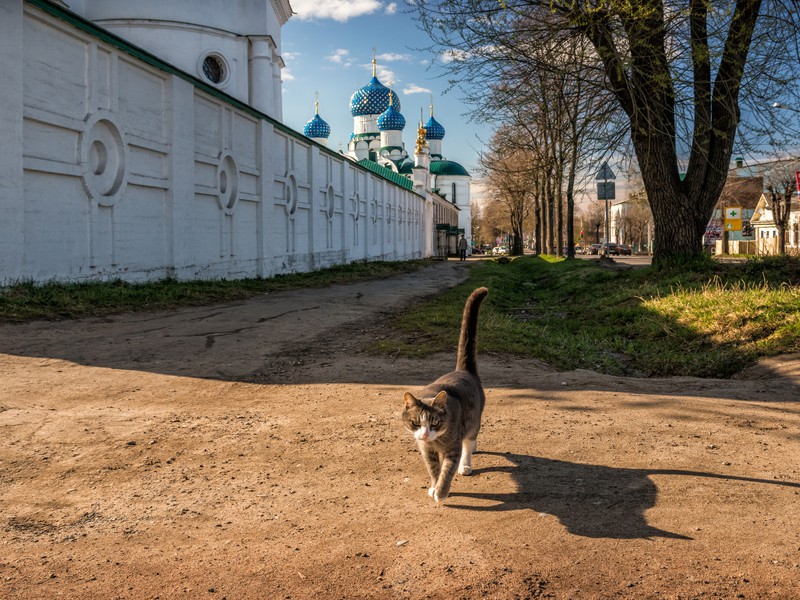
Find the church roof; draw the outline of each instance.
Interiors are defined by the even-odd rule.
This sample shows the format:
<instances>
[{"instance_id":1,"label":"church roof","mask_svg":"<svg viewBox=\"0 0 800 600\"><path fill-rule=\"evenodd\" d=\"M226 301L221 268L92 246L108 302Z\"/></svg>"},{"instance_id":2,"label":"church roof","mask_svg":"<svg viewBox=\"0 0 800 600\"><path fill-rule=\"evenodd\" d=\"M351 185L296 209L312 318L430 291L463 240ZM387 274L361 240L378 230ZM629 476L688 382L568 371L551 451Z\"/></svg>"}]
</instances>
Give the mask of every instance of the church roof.
<instances>
[{"instance_id":1,"label":"church roof","mask_svg":"<svg viewBox=\"0 0 800 600\"><path fill-rule=\"evenodd\" d=\"M404 175L408 175L413 174L414 163L411 161L405 161L399 168L399 173Z\"/></svg>"},{"instance_id":2,"label":"church roof","mask_svg":"<svg viewBox=\"0 0 800 600\"><path fill-rule=\"evenodd\" d=\"M431 115L428 121L424 126L426 131L425 138L428 140L441 140L445 135L445 130L443 126Z\"/></svg>"},{"instance_id":3,"label":"church roof","mask_svg":"<svg viewBox=\"0 0 800 600\"><path fill-rule=\"evenodd\" d=\"M329 124L322 119L319 114L315 114L315 116L305 124L303 132L306 137L320 139L318 138L323 138L327 139L330 135L331 131Z\"/></svg>"},{"instance_id":4,"label":"church roof","mask_svg":"<svg viewBox=\"0 0 800 600\"><path fill-rule=\"evenodd\" d=\"M357 162L361 166L408 190L413 190L413 182L403 175L399 174L392 170L367 159L363 159Z\"/></svg>"},{"instance_id":5,"label":"church roof","mask_svg":"<svg viewBox=\"0 0 800 600\"><path fill-rule=\"evenodd\" d=\"M402 114L392 104L377 118L377 126L380 131L402 131L406 125L406 121Z\"/></svg>"},{"instance_id":6,"label":"church roof","mask_svg":"<svg viewBox=\"0 0 800 600\"><path fill-rule=\"evenodd\" d=\"M398 112L401 108L399 98L396 93L380 83L376 76L373 76L369 83L355 92L351 97L350 108L352 116L377 115L381 114L388 108L390 94L392 98L392 104Z\"/></svg>"},{"instance_id":7,"label":"church roof","mask_svg":"<svg viewBox=\"0 0 800 600\"><path fill-rule=\"evenodd\" d=\"M460 164L454 161L444 160L439 160L430 162L430 173L436 175L465 176L470 177L470 175L466 169Z\"/></svg>"}]
</instances>

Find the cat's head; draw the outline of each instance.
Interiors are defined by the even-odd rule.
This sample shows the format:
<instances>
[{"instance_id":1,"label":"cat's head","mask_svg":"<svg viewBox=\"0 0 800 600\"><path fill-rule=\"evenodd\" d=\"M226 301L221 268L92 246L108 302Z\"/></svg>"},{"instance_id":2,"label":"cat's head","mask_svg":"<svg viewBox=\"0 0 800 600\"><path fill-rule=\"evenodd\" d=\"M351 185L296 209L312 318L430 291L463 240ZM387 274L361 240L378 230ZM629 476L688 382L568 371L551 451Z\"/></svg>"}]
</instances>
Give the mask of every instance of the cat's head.
<instances>
[{"instance_id":1,"label":"cat's head","mask_svg":"<svg viewBox=\"0 0 800 600\"><path fill-rule=\"evenodd\" d=\"M415 440L429 442L434 441L446 431L448 424L448 414L446 410L447 396L446 391L441 391L434 398L426 399L418 399L410 393L404 393L404 401L405 405L402 417L405 425L414 435Z\"/></svg>"}]
</instances>

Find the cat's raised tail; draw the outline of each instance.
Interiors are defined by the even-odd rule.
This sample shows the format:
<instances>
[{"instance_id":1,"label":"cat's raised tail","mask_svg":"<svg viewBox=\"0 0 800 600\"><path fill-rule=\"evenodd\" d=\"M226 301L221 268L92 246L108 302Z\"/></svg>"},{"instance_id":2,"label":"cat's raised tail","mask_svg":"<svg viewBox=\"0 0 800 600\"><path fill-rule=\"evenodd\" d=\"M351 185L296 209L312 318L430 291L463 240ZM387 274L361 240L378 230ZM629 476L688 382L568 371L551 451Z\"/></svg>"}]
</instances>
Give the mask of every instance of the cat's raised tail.
<instances>
[{"instance_id":1,"label":"cat's raised tail","mask_svg":"<svg viewBox=\"0 0 800 600\"><path fill-rule=\"evenodd\" d=\"M477 376L477 338L478 316L481 303L488 293L488 288L482 287L474 290L466 301L463 313L456 366L456 370L466 371Z\"/></svg>"}]
</instances>

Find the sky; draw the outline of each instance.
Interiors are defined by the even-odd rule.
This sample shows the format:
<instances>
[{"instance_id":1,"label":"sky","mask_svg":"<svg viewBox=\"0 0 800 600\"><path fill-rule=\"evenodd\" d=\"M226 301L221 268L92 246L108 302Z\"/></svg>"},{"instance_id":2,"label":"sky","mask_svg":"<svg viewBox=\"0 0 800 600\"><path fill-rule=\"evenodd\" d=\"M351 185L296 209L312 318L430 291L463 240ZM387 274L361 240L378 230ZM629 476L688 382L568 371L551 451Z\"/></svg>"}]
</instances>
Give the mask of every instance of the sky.
<instances>
[{"instance_id":1,"label":"sky","mask_svg":"<svg viewBox=\"0 0 800 600\"><path fill-rule=\"evenodd\" d=\"M352 94L368 83L372 76L373 47L377 60L379 80L398 94L402 113L407 123L403 133L406 148L412 154L421 108L424 122L428 120L432 95L435 119L444 126L443 153L447 159L461 163L476 178L479 153L492 132L490 125L469 123L468 108L455 90L444 93L449 87L441 68L431 67L432 63L441 67L441 61L429 51L422 49L431 44L403 3L383 0L289 0L295 13L283 28L281 35L281 54L287 67L283 71L283 122L299 132L314 113L315 94L319 94L319 114L332 127L328 147L338 151L340 141L344 150L354 127L349 105Z\"/></svg>"}]
</instances>

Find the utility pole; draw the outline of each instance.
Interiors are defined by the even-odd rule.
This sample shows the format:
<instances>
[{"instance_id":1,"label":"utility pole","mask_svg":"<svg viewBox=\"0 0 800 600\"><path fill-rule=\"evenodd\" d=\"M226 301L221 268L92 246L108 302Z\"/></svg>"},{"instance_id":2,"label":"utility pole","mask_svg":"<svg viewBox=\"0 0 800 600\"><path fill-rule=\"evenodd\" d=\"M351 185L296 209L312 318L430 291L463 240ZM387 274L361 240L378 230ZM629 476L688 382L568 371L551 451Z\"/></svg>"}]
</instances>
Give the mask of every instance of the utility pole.
<instances>
[{"instance_id":1,"label":"utility pole","mask_svg":"<svg viewBox=\"0 0 800 600\"><path fill-rule=\"evenodd\" d=\"M610 234L609 201L615 199L615 182L616 176L609 166L607 162L603 162L596 176L597 186L597 198L605 201L605 254L608 255L609 251Z\"/></svg>"}]
</instances>

